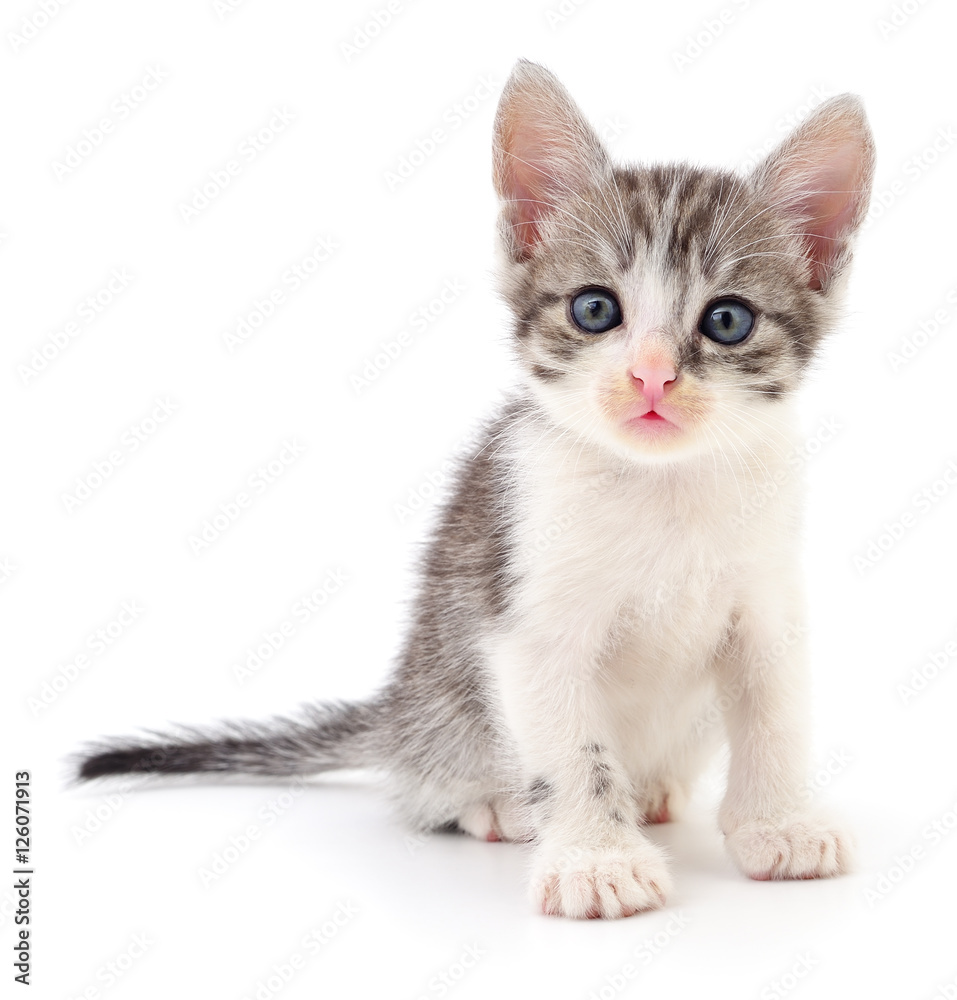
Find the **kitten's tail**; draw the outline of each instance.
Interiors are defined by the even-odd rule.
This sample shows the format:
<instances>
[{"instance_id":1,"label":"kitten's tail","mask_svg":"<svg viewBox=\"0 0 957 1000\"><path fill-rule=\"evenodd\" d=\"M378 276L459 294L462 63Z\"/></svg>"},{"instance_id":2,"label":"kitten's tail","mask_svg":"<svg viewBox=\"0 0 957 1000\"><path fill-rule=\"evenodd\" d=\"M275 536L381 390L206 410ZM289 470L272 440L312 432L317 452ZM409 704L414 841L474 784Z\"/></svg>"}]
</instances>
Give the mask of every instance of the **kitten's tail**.
<instances>
[{"instance_id":1,"label":"kitten's tail","mask_svg":"<svg viewBox=\"0 0 957 1000\"><path fill-rule=\"evenodd\" d=\"M278 717L266 722L231 722L208 728L178 727L174 733L153 733L149 740L109 739L88 745L75 760L75 775L80 781L115 775L179 775L197 773L237 773L268 776L305 775L345 767L373 767L381 761L376 738L382 716L382 701L327 703L304 707L299 718Z\"/></svg>"}]
</instances>

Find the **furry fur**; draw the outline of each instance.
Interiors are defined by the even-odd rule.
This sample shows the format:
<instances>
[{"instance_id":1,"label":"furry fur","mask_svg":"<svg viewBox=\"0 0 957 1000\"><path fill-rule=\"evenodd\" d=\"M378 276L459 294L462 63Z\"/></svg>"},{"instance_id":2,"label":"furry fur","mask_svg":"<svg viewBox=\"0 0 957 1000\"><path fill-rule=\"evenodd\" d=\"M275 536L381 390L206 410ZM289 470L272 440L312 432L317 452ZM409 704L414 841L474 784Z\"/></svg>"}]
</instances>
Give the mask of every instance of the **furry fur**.
<instances>
[{"instance_id":1,"label":"furry fur","mask_svg":"<svg viewBox=\"0 0 957 1000\"><path fill-rule=\"evenodd\" d=\"M542 67L520 61L503 92L495 128L494 181L502 203L502 288L515 316L515 346L526 375L524 387L488 427L476 451L463 462L422 567L421 588L404 651L383 691L365 704L318 706L296 719L93 745L79 765L81 779L123 773L241 772L271 775L307 774L349 765L381 768L406 819L423 830L456 827L480 838L535 841L531 896L544 913L616 918L661 905L671 884L668 865L641 827L675 817L718 739L730 742L728 789L719 815L729 851L743 872L758 879L829 876L848 868L850 840L839 828L802 810L807 728L801 589L796 569L801 486L785 462L796 436L790 401L820 341L834 324L855 230L865 215L873 166L873 146L860 103L850 95L829 100L749 177L687 166L615 167L563 87ZM744 303L755 317L750 335L738 345L720 343L701 332L708 304L731 298ZM607 289L620 303L622 324L598 335L577 326L570 309L578 292ZM774 481L774 497L750 518L741 515L748 496ZM724 730L709 723L718 696L725 709Z\"/></svg>"}]
</instances>

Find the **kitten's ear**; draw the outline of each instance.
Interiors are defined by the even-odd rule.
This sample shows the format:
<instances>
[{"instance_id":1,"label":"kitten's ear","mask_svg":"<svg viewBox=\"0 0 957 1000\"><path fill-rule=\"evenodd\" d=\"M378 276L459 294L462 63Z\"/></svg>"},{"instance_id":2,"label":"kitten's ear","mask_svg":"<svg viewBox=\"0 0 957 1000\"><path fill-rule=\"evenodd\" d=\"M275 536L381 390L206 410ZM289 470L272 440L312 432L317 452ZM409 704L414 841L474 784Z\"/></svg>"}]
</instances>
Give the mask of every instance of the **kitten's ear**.
<instances>
[{"instance_id":1,"label":"kitten's ear","mask_svg":"<svg viewBox=\"0 0 957 1000\"><path fill-rule=\"evenodd\" d=\"M874 168L874 144L861 101L855 95L845 94L826 101L783 142L756 170L755 179L771 201L793 216L805 237L806 255L810 264L810 288L824 291L850 257L851 239L867 213Z\"/></svg>"},{"instance_id":2,"label":"kitten's ear","mask_svg":"<svg viewBox=\"0 0 957 1000\"><path fill-rule=\"evenodd\" d=\"M609 161L600 140L559 81L547 69L526 60L519 60L506 84L499 103L494 126L493 173L495 188L502 202L509 253L514 260L527 260L541 240L541 224L564 199L587 192L609 169Z\"/></svg>"}]
</instances>

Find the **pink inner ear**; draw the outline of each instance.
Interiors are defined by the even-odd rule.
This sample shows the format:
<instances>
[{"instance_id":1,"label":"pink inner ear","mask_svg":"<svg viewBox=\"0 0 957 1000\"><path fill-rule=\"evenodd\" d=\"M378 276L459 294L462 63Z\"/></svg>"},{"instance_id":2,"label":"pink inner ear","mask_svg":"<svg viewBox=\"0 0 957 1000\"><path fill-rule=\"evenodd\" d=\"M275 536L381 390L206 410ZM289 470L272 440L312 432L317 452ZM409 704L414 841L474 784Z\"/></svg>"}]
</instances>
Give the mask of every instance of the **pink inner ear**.
<instances>
[{"instance_id":1,"label":"pink inner ear","mask_svg":"<svg viewBox=\"0 0 957 1000\"><path fill-rule=\"evenodd\" d=\"M831 150L819 165L808 168L796 190L794 204L804 218L804 230L812 272L809 285L813 290L821 290L831 267L844 248L844 242L857 222L862 196L862 174L861 151L857 144L846 143Z\"/></svg>"},{"instance_id":2,"label":"pink inner ear","mask_svg":"<svg viewBox=\"0 0 957 1000\"><path fill-rule=\"evenodd\" d=\"M511 201L510 212L515 240L521 250L522 258L527 259L542 237L541 224L568 189L576 173L574 162L574 141L570 136L542 122L539 117L519 115L511 123L508 132L502 181L503 193Z\"/></svg>"},{"instance_id":3,"label":"pink inner ear","mask_svg":"<svg viewBox=\"0 0 957 1000\"><path fill-rule=\"evenodd\" d=\"M536 169L534 162L526 158L530 153L518 144L520 152L513 150L506 168L505 185L507 196L511 200L510 213L515 240L522 249L522 258L527 259L533 247L539 243L541 238L539 223L546 213L547 190L541 171Z\"/></svg>"},{"instance_id":4,"label":"pink inner ear","mask_svg":"<svg viewBox=\"0 0 957 1000\"><path fill-rule=\"evenodd\" d=\"M542 224L566 198L583 193L604 161L604 152L572 107L557 99L548 105L541 99L528 99L513 99L509 105L501 109L498 129L499 153L496 168L496 184L500 195L507 203L507 215L512 227L513 251L519 259L528 259L542 239Z\"/></svg>"}]
</instances>

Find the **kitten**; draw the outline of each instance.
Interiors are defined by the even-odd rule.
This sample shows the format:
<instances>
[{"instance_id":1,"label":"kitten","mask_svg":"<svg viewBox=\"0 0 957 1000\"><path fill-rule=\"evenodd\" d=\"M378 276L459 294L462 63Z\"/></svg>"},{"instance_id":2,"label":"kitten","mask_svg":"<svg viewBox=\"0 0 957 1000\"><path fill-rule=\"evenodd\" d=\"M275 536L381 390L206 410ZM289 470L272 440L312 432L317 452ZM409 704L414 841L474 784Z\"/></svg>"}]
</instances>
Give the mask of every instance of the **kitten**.
<instances>
[{"instance_id":1,"label":"kitten","mask_svg":"<svg viewBox=\"0 0 957 1000\"><path fill-rule=\"evenodd\" d=\"M855 234L867 210L874 147L860 102L849 94L826 101L748 176L685 165L617 167L558 80L538 65L520 60L505 87L495 121L494 182L500 198L503 292L515 315L514 341L524 380L460 470L422 566L421 587L405 649L382 692L364 703L322 703L294 718L183 732L145 742L114 741L90 746L79 764L80 779L127 773L239 772L279 777L361 766L385 771L405 819L422 830L458 829L485 840L535 841L531 896L542 912L577 917L620 917L663 905L671 883L665 856L641 828L677 816L697 774L723 736L731 746L728 783L719 818L729 852L741 871L755 879L824 877L847 870L851 848L847 834L803 805L808 723L801 589L796 566L801 491L785 459L797 439L791 400L821 340L833 325ZM775 483L773 495L749 518L741 510L761 485Z\"/></svg>"}]
</instances>

